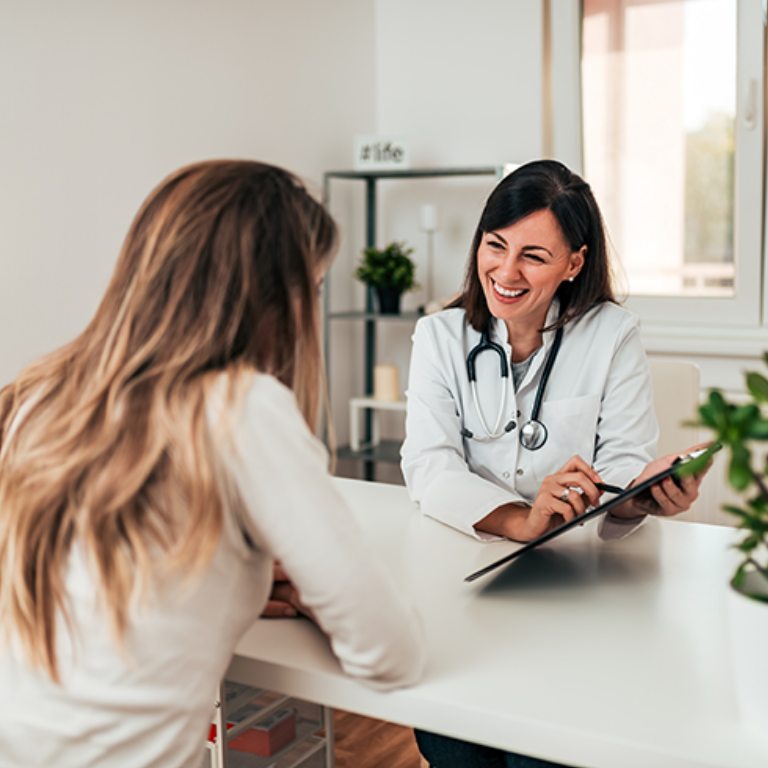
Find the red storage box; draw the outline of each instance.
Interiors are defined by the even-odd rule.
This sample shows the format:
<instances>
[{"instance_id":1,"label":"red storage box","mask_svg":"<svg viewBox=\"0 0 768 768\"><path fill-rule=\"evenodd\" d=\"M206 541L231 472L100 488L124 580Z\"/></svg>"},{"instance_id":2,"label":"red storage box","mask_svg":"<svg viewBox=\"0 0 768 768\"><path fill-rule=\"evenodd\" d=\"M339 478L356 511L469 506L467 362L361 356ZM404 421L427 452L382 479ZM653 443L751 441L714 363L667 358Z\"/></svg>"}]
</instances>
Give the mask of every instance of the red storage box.
<instances>
[{"instance_id":1,"label":"red storage box","mask_svg":"<svg viewBox=\"0 0 768 768\"><path fill-rule=\"evenodd\" d=\"M215 723L211 723L209 730L208 741L212 743L215 742L217 734L217 726ZM227 723L227 730L231 729L236 724L232 723Z\"/></svg>"},{"instance_id":2,"label":"red storage box","mask_svg":"<svg viewBox=\"0 0 768 768\"><path fill-rule=\"evenodd\" d=\"M269 757L281 750L296 738L296 715L295 710L281 709L252 726L241 734L228 742L228 747L234 750Z\"/></svg>"}]
</instances>

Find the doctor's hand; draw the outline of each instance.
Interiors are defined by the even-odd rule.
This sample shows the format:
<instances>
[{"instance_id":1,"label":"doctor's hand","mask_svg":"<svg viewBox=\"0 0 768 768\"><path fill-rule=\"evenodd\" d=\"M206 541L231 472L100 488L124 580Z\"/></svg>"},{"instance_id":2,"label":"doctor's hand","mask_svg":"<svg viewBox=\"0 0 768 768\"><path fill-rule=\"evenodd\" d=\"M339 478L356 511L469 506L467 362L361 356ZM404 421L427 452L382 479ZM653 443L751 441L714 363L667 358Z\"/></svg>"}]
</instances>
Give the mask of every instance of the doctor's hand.
<instances>
[{"instance_id":1,"label":"doctor's hand","mask_svg":"<svg viewBox=\"0 0 768 768\"><path fill-rule=\"evenodd\" d=\"M278 562L273 564L273 582L270 597L261 615L265 618L291 618L301 614L313 618L311 611L302 604L299 598L298 592Z\"/></svg>"},{"instance_id":2,"label":"doctor's hand","mask_svg":"<svg viewBox=\"0 0 768 768\"><path fill-rule=\"evenodd\" d=\"M688 510L694 501L698 498L700 485L712 462L698 475L686 475L678 479L668 477L633 499L611 511L610 515L627 519L642 517L649 514L664 517L670 517ZM650 462L643 471L630 485L634 485L647 479L669 467L682 455L698 450L709 447L709 443L702 443L683 452L671 454Z\"/></svg>"},{"instance_id":3,"label":"doctor's hand","mask_svg":"<svg viewBox=\"0 0 768 768\"><path fill-rule=\"evenodd\" d=\"M601 494L595 485L601 478L580 456L574 456L557 472L545 478L531 507L515 504L508 504L498 508L474 526L479 530L522 542L530 541L583 513L591 506L597 505Z\"/></svg>"},{"instance_id":4,"label":"doctor's hand","mask_svg":"<svg viewBox=\"0 0 768 768\"><path fill-rule=\"evenodd\" d=\"M524 540L530 540L539 536L586 512L589 507L598 505L601 493L594 484L601 482L600 476L585 460L578 456L574 456L557 472L546 477L542 483L527 520L523 535L530 536Z\"/></svg>"}]
</instances>

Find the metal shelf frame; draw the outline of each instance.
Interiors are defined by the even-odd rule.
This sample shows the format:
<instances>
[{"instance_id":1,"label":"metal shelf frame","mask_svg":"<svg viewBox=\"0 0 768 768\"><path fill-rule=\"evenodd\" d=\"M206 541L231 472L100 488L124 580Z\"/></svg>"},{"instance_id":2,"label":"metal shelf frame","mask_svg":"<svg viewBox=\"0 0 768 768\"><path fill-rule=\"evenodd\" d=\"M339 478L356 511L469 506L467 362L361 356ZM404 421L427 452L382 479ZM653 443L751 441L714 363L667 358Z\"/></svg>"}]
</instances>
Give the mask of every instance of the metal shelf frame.
<instances>
[{"instance_id":1,"label":"metal shelf frame","mask_svg":"<svg viewBox=\"0 0 768 768\"><path fill-rule=\"evenodd\" d=\"M247 692L226 704L226 680L222 680L217 691L213 722L216 726L217 734L210 762L217 768L227 768L229 761L228 743L257 722L261 721L271 713L284 706L296 697L283 695L255 710L253 714L227 730L227 710L235 711L252 699L268 691L250 687ZM270 757L254 756L252 762L266 766L272 766L302 743L308 742L310 747L291 763L290 768L294 768L305 762L320 750L325 749L324 762L325 768L335 768L333 709L324 705L317 705L320 710L322 722L311 723L311 727L302 726L297 728L296 738L278 752ZM321 728L325 731L323 735L316 735Z\"/></svg>"},{"instance_id":2,"label":"metal shelf frame","mask_svg":"<svg viewBox=\"0 0 768 768\"><path fill-rule=\"evenodd\" d=\"M325 206L329 205L332 180L355 180L364 182L366 205L366 230L365 248L376 246L377 206L377 182L393 179L418 179L448 177L493 176L500 180L504 172L503 166L474 166L470 167L368 171L329 171L324 174L323 189ZM420 315L412 312L395 315L383 315L375 311L374 292L369 286L366 295L366 306L363 312L330 312L330 285L326 278L323 291L323 315L324 349L326 364L330 371L330 322L334 320L355 320L364 322L364 396L373 396L374 368L376 360L376 327L378 322L396 320L415 322ZM340 447L338 454L339 458L358 458L364 461L364 476L366 480L375 480L375 463L380 460L391 461L390 451L386 454L388 458L380 459L377 452L372 450L355 452ZM369 410L364 416L363 442L370 442L372 434L372 414Z\"/></svg>"}]
</instances>

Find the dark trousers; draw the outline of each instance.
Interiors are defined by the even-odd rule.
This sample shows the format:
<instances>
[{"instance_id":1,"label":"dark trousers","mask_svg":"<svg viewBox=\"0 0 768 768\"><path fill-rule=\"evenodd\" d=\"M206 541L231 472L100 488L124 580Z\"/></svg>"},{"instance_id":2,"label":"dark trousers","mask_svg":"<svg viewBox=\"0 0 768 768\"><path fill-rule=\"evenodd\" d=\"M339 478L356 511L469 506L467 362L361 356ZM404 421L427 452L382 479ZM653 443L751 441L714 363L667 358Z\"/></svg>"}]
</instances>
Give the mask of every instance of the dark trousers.
<instances>
[{"instance_id":1,"label":"dark trousers","mask_svg":"<svg viewBox=\"0 0 768 768\"><path fill-rule=\"evenodd\" d=\"M414 730L415 736L420 752L433 768L565 768L563 765L535 758L508 752L494 748L475 744L444 736L418 730Z\"/></svg>"}]
</instances>

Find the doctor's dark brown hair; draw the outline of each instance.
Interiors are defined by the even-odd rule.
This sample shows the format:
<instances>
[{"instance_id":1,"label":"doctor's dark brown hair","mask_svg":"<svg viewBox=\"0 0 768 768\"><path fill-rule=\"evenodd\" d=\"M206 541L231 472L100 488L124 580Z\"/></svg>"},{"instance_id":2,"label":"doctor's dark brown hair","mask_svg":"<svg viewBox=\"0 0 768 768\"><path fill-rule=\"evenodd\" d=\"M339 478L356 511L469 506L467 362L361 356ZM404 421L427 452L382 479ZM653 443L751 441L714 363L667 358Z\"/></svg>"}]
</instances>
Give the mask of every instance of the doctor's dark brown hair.
<instances>
[{"instance_id":1,"label":"doctor's dark brown hair","mask_svg":"<svg viewBox=\"0 0 768 768\"><path fill-rule=\"evenodd\" d=\"M612 289L606 237L602 216L589 186L582 178L557 161L539 160L521 166L499 182L487 200L474 236L467 265L461 294L450 306L465 309L468 323L478 332L486 328L491 317L478 273L478 250L484 234L513 225L536 212L549 209L555 217L573 253L586 246L584 265L573 282L562 282L555 294L560 303L560 315L556 323L545 330L561 327L594 304L616 301Z\"/></svg>"},{"instance_id":2,"label":"doctor's dark brown hair","mask_svg":"<svg viewBox=\"0 0 768 768\"><path fill-rule=\"evenodd\" d=\"M316 281L335 250L337 231L332 219L295 176L279 168L252 161L212 161L185 167L165 180L149 196L131 226L106 293L92 321L78 338L27 368L0 396L0 633L17 637L31 662L57 680L56 633L58 616L68 617L63 573L75 538L92 566L116 642L120 643L128 624L129 610L154 577L174 572L193 574L206 567L217 546L227 505L237 502L217 455L217 438L207 420L208 394L228 371L225 402L233 406L258 370L273 375L293 390L308 425L314 430L319 406L322 368Z\"/></svg>"}]
</instances>

